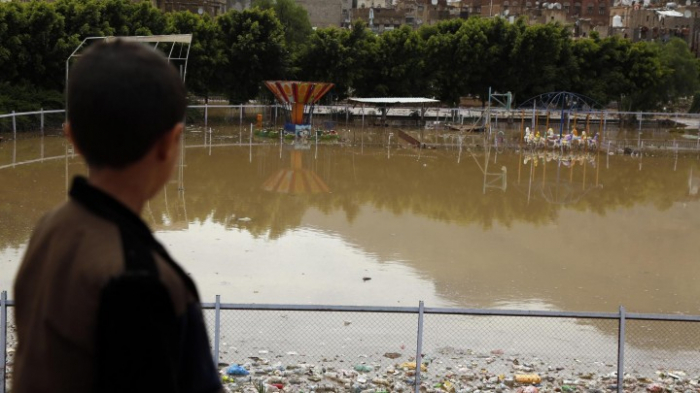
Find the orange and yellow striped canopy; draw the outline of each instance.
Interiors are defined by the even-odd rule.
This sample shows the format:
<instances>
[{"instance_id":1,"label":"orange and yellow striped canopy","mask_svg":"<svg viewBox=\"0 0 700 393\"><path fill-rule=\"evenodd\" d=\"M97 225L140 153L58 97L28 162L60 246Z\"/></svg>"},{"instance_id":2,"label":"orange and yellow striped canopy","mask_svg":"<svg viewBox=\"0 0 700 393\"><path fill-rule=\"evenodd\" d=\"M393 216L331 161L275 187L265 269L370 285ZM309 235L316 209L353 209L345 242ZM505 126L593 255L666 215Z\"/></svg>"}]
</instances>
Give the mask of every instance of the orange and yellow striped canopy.
<instances>
[{"instance_id":1,"label":"orange and yellow striped canopy","mask_svg":"<svg viewBox=\"0 0 700 393\"><path fill-rule=\"evenodd\" d=\"M264 83L280 102L284 104L314 104L330 90L334 85L333 83L321 82L280 81L265 81Z\"/></svg>"}]
</instances>

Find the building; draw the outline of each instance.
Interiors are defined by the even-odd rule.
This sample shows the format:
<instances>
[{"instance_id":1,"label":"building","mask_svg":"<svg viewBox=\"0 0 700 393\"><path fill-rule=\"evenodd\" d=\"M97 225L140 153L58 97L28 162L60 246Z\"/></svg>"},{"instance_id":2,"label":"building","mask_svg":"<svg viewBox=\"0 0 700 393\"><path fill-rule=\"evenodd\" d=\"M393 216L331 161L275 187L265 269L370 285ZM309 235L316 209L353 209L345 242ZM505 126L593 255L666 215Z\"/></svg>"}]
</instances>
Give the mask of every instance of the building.
<instances>
[{"instance_id":1,"label":"building","mask_svg":"<svg viewBox=\"0 0 700 393\"><path fill-rule=\"evenodd\" d=\"M533 24L538 24L556 22L574 25L578 23L588 26L608 26L609 18L610 0L562 0L556 1L534 0L461 0L460 6L468 15L478 15L482 17L493 17L498 16L506 18L512 21L519 17L524 16Z\"/></svg>"},{"instance_id":2,"label":"building","mask_svg":"<svg viewBox=\"0 0 700 393\"><path fill-rule=\"evenodd\" d=\"M404 24L412 27L417 28L423 25L431 25L447 19L462 17L466 18L468 15L465 10L448 5L447 0L398 0L396 4L392 4L391 0L357 0L358 7L352 10L352 21L361 20L367 23L375 32L381 32L395 29Z\"/></svg>"},{"instance_id":3,"label":"building","mask_svg":"<svg viewBox=\"0 0 700 393\"><path fill-rule=\"evenodd\" d=\"M308 12L310 24L315 28L322 28L332 26L340 26L345 23L351 7L351 0L295 0L297 4L303 7Z\"/></svg>"},{"instance_id":4,"label":"building","mask_svg":"<svg viewBox=\"0 0 700 393\"><path fill-rule=\"evenodd\" d=\"M245 9L250 8L252 3L252 0L227 0L227 9L230 10L234 10L241 11Z\"/></svg>"},{"instance_id":5,"label":"building","mask_svg":"<svg viewBox=\"0 0 700 393\"><path fill-rule=\"evenodd\" d=\"M653 8L635 3L631 5L619 5L611 9L610 24L612 33L634 41L657 41L664 42L675 37L685 40L695 55L699 56L700 31L699 27L700 21L700 10L698 5L692 5L679 7L674 3L668 3L664 8Z\"/></svg>"},{"instance_id":6,"label":"building","mask_svg":"<svg viewBox=\"0 0 700 393\"><path fill-rule=\"evenodd\" d=\"M166 12L185 11L189 11L193 13L204 14L208 14L211 16L215 16L227 12L227 0L151 0L152 4L157 8Z\"/></svg>"}]
</instances>

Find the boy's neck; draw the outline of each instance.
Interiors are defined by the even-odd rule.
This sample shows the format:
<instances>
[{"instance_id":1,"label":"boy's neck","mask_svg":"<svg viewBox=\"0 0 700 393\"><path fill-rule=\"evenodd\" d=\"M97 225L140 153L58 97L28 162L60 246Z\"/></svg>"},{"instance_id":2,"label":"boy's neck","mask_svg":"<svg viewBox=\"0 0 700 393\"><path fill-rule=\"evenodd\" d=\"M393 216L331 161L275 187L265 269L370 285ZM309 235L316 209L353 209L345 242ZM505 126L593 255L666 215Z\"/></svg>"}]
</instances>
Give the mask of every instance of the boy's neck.
<instances>
[{"instance_id":1,"label":"boy's neck","mask_svg":"<svg viewBox=\"0 0 700 393\"><path fill-rule=\"evenodd\" d=\"M108 194L123 204L137 215L140 215L146 202L150 199L158 188L152 186L152 180L147 171L142 171L134 167L118 170L109 168L90 168L88 180L90 184Z\"/></svg>"}]
</instances>

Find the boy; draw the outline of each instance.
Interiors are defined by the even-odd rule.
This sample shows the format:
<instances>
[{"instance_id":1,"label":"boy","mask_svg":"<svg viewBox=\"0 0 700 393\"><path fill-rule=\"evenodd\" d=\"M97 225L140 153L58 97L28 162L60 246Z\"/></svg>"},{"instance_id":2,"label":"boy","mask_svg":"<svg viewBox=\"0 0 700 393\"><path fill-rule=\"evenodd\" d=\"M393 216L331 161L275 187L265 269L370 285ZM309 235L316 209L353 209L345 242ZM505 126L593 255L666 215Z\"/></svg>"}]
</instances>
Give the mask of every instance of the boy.
<instances>
[{"instance_id":1,"label":"boy","mask_svg":"<svg viewBox=\"0 0 700 393\"><path fill-rule=\"evenodd\" d=\"M211 354L197 291L193 282L172 259L139 217L144 204L158 192L169 179L176 164L186 105L185 89L176 70L158 52L140 44L118 40L92 46L72 68L67 89L67 121L64 131L89 167L89 178L74 178L69 200L43 217L35 229L15 281L15 313L18 341L13 380L13 392L216 392L222 389Z\"/></svg>"}]
</instances>

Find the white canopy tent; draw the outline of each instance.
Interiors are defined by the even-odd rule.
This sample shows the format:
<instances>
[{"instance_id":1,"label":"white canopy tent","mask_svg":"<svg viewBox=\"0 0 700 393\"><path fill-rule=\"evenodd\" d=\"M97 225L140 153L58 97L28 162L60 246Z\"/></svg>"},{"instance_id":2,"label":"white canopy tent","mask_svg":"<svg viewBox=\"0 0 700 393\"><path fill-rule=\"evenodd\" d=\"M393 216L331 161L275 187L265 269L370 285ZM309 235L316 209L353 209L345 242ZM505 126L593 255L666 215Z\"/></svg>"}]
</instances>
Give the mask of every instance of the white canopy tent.
<instances>
[{"instance_id":1,"label":"white canopy tent","mask_svg":"<svg viewBox=\"0 0 700 393\"><path fill-rule=\"evenodd\" d=\"M426 103L436 103L440 100L422 97L381 97L379 98L349 98L350 101L361 103L363 107L363 125L364 123L364 104L374 104L379 106L382 113L382 123L386 123L386 117L391 105L406 104L410 105L421 104L421 122L423 121L425 112L426 111L425 106Z\"/></svg>"},{"instance_id":2,"label":"white canopy tent","mask_svg":"<svg viewBox=\"0 0 700 393\"><path fill-rule=\"evenodd\" d=\"M383 104L417 104L432 103L439 102L439 100L429 98L417 97L383 97L381 98L349 98L349 100L362 103Z\"/></svg>"}]
</instances>

